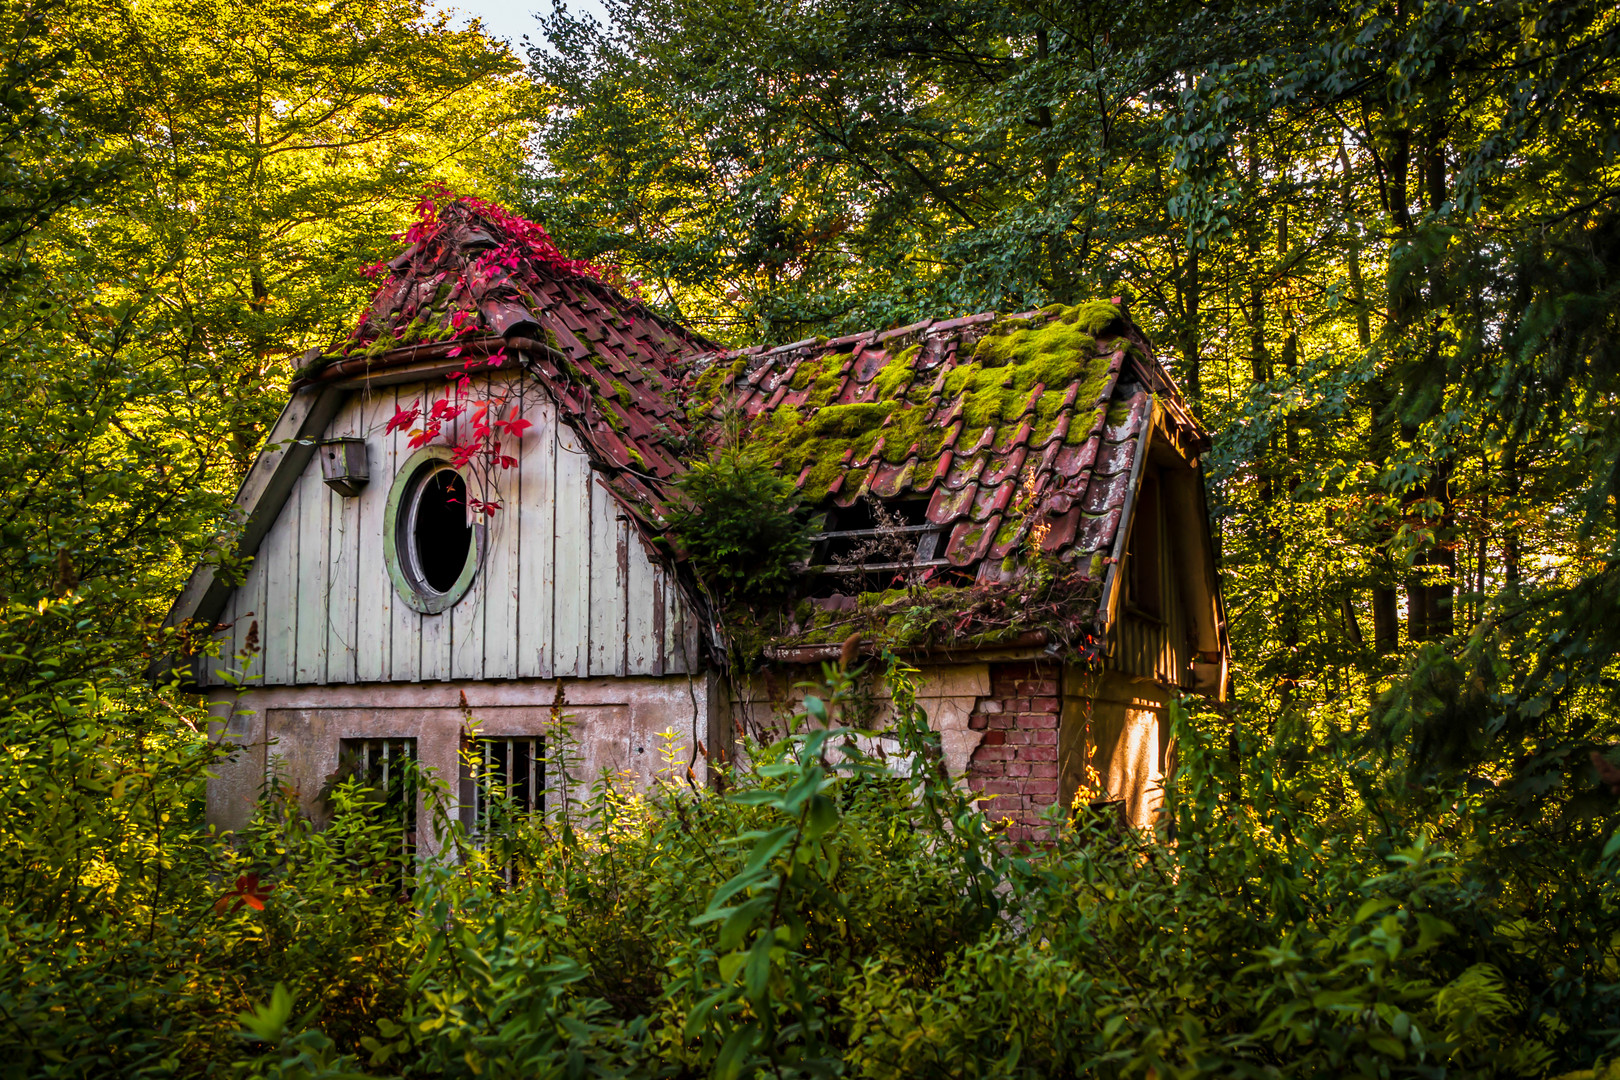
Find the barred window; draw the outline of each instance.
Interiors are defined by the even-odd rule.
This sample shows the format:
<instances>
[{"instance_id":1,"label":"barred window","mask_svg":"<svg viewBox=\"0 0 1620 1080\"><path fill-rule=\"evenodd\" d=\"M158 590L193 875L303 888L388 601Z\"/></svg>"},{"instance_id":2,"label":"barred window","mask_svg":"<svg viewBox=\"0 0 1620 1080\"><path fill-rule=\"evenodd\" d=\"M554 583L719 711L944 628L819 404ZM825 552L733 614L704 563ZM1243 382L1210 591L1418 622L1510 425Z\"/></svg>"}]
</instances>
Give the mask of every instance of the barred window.
<instances>
[{"instance_id":1,"label":"barred window","mask_svg":"<svg viewBox=\"0 0 1620 1080\"><path fill-rule=\"evenodd\" d=\"M474 836L485 835L501 826L501 813L510 812L524 817L543 814L545 781L544 740L539 736L485 736L477 739L472 746L472 769L463 776L462 797L464 823Z\"/></svg>"},{"instance_id":2,"label":"barred window","mask_svg":"<svg viewBox=\"0 0 1620 1080\"><path fill-rule=\"evenodd\" d=\"M372 792L372 807L379 820L396 819L401 826L402 848L398 852L402 876L415 855L417 839L417 806L416 771L413 766L417 756L417 740L413 738L344 738L340 743L338 780L353 779Z\"/></svg>"}]
</instances>

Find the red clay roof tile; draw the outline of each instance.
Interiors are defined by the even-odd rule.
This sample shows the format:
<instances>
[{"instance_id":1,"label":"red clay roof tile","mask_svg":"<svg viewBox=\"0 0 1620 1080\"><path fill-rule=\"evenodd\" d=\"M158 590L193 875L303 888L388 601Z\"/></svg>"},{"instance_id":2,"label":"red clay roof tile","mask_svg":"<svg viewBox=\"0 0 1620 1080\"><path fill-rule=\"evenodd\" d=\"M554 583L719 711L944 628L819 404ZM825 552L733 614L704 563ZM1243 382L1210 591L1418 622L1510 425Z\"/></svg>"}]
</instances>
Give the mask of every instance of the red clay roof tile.
<instances>
[{"instance_id":1,"label":"red clay roof tile","mask_svg":"<svg viewBox=\"0 0 1620 1080\"><path fill-rule=\"evenodd\" d=\"M1151 345L1116 311L1100 308L1050 309L1002 317L988 313L873 332L725 352L569 264L502 213L468 200L441 208L438 223L387 265L393 271L327 378L411 361L418 353L403 340L481 340L511 339L590 447L607 483L652 534L659 530L656 508L691 445L690 407L716 418L729 406L788 435L766 449L799 486L806 501L847 507L867 492L886 501L928 498L926 520L950 529L936 555L988 582L1003 579L1002 558L1037 540L1041 552L1096 570L1115 545L1136 457L1143 452L1156 395L1174 421L1203 439L1168 375L1150 357ZM817 453L837 456L840 471L816 470ZM693 400L698 393L718 394L723 400ZM720 378L699 379L718 365Z\"/></svg>"}]
</instances>

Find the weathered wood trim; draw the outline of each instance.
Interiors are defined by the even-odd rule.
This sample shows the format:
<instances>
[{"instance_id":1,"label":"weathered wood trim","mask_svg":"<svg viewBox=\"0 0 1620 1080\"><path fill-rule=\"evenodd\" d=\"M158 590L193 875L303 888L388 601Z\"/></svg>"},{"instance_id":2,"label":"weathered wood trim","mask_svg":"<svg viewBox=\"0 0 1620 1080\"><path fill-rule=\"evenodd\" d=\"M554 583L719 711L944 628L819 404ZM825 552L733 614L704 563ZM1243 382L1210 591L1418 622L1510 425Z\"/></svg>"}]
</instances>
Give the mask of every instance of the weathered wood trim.
<instances>
[{"instance_id":1,"label":"weathered wood trim","mask_svg":"<svg viewBox=\"0 0 1620 1080\"><path fill-rule=\"evenodd\" d=\"M349 391L337 387L325 386L295 393L283 409L236 495L235 506L244 523L235 550L240 557L254 556L317 450L317 443L346 400ZM235 586L220 579L214 562L199 563L165 618L164 627L174 627L190 619L212 624L224 609Z\"/></svg>"},{"instance_id":2,"label":"weathered wood trim","mask_svg":"<svg viewBox=\"0 0 1620 1080\"><path fill-rule=\"evenodd\" d=\"M1035 630L1022 633L1007 641L978 646L933 646L889 649L898 657L910 659L916 658L962 662L969 658L980 660L988 654L1000 654L1015 650L1019 658L1049 658L1043 650L1028 651L1048 644L1049 636L1045 631ZM840 659L844 647L841 643L780 647L767 647L763 652L767 659L787 663L810 663ZM875 656L881 649L869 646L860 650L862 655Z\"/></svg>"},{"instance_id":3,"label":"weathered wood trim","mask_svg":"<svg viewBox=\"0 0 1620 1080\"><path fill-rule=\"evenodd\" d=\"M1219 656L1217 677L1216 700L1222 702L1227 701L1230 679L1231 648L1224 602L1224 593L1217 549L1214 540L1214 526L1209 510L1204 466L1201 460L1196 468L1196 493L1211 590L1215 606Z\"/></svg>"},{"instance_id":4,"label":"weathered wood trim","mask_svg":"<svg viewBox=\"0 0 1620 1080\"><path fill-rule=\"evenodd\" d=\"M505 351L504 359L497 364L480 363L479 372L525 366L528 361L520 354L531 353L561 360L567 358L548 343L527 337L492 335L473 339L447 339L401 347L376 356L355 356L336 361L320 371L295 383L295 389L310 385L329 384L348 389L371 388L426 381L465 369L469 359L490 357Z\"/></svg>"},{"instance_id":5,"label":"weathered wood trim","mask_svg":"<svg viewBox=\"0 0 1620 1080\"><path fill-rule=\"evenodd\" d=\"M1157 398L1150 396L1148 402L1148 415L1144 420L1137 451L1132 463L1125 500L1121 513L1121 519L1099 601L1097 633L1099 640L1107 641L1111 650L1113 644L1110 631L1115 625L1121 592L1120 578L1131 529L1133 525L1143 469L1151 448Z\"/></svg>"}]
</instances>

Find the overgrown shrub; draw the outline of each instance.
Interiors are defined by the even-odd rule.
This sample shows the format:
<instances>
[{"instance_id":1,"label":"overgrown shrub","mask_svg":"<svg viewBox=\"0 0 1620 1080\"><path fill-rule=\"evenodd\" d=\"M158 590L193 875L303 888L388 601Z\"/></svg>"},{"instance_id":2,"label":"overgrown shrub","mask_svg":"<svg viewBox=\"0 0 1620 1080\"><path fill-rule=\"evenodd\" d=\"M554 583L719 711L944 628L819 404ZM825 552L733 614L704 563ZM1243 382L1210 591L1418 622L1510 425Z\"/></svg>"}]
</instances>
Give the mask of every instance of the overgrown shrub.
<instances>
[{"instance_id":1,"label":"overgrown shrub","mask_svg":"<svg viewBox=\"0 0 1620 1080\"><path fill-rule=\"evenodd\" d=\"M1556 840L1502 825L1465 791L1406 797L1378 762L1344 743L1340 757L1303 770L1278 741L1211 715L1175 713L1179 766L1157 835L1122 833L1111 819L1054 817L1049 846L1009 850L974 803L940 777L937 739L913 704L906 670L891 668L899 754L870 758L856 734L827 727L853 680L831 668L784 740L752 750L723 795L690 786L675 769L645 794L605 775L543 821L510 814L501 841L476 847L450 814L441 778L419 777L447 842L439 858L404 859L400 829L353 779L333 788L330 821L319 829L272 783L251 826L227 844L199 824L201 780L217 752L193 731L198 714L143 692L112 698L39 672L6 691L0 849L0 1076L476 1077L675 1076L1047 1077L1052 1076L1542 1076L1605 1065L1618 1023L1616 949L1620 840L1566 846L1562 854L1580 893L1516 876L1502 846ZM566 737L549 740L558 773L571 776ZM16 621L66 617L54 608Z\"/></svg>"},{"instance_id":2,"label":"overgrown shrub","mask_svg":"<svg viewBox=\"0 0 1620 1080\"><path fill-rule=\"evenodd\" d=\"M747 596L748 600L767 603L786 595L797 579L797 566L808 553L809 528L798 507L793 486L745 446L733 443L718 450L711 460L697 462L675 482L686 502L672 508L668 524L669 532L679 542L699 577L718 593L721 603Z\"/></svg>"}]
</instances>

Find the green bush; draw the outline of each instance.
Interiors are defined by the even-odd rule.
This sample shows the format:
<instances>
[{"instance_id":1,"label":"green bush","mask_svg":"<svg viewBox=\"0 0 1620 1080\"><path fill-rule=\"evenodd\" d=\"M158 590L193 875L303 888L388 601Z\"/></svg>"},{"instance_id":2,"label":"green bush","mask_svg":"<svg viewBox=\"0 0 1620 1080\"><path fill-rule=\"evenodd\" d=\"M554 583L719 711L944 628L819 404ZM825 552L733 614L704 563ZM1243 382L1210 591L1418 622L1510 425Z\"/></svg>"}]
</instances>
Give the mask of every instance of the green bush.
<instances>
[{"instance_id":1,"label":"green bush","mask_svg":"<svg viewBox=\"0 0 1620 1080\"><path fill-rule=\"evenodd\" d=\"M1047 1077L1052 1076L1540 1076L1604 1066L1617 1028L1617 842L1568 844L1562 854L1581 891L1515 876L1502 847L1557 839L1506 826L1464 792L1402 796L1378 761L1345 743L1340 757L1303 769L1278 742L1203 713L1175 713L1178 767L1157 835L1122 833L1111 819L1053 817L1050 845L1010 850L972 800L940 779L938 743L912 702L906 669L891 667L899 755L870 759L851 733L826 726L854 684L834 668L783 741L751 750L722 795L686 784L675 771L639 795L603 776L544 821L511 814L499 841L476 847L452 817L441 779L417 777L448 841L440 858L406 859L399 828L352 779L333 788L329 822L318 828L272 783L251 826L227 843L200 825L200 785L219 751L200 738L201 716L145 690L114 698L41 669L10 641L0 662L36 675L6 683L0 970L0 1076L478 1077L673 1076ZM73 615L67 602L13 613L2 634ZM552 768L570 777L569 739L557 737Z\"/></svg>"},{"instance_id":2,"label":"green bush","mask_svg":"<svg viewBox=\"0 0 1620 1080\"><path fill-rule=\"evenodd\" d=\"M686 501L670 509L668 531L677 540L698 576L717 593L722 604L741 598L766 603L785 596L799 578L798 564L808 555L808 526L799 511L793 486L747 449L733 445L717 451L712 460L697 462L675 482Z\"/></svg>"}]
</instances>

